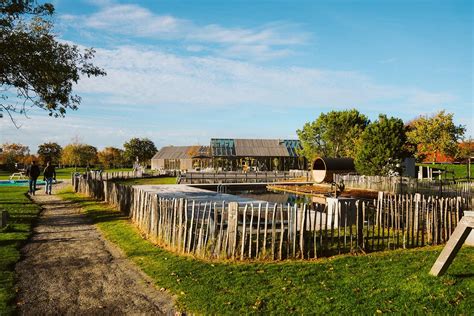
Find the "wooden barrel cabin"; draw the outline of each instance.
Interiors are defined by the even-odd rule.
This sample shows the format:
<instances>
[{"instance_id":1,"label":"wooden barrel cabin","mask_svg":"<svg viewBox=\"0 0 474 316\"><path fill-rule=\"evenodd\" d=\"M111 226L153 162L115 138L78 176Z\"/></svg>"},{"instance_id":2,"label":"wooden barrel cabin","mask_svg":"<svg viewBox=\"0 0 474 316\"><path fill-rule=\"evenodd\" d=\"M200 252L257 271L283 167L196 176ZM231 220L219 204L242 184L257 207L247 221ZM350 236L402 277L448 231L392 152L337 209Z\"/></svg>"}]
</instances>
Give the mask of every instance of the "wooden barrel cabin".
<instances>
[{"instance_id":1,"label":"wooden barrel cabin","mask_svg":"<svg viewBox=\"0 0 474 316\"><path fill-rule=\"evenodd\" d=\"M355 172L355 167L353 158L329 158L319 157L314 160L312 167L312 178L316 183L329 182L333 182L333 175L336 174Z\"/></svg>"}]
</instances>

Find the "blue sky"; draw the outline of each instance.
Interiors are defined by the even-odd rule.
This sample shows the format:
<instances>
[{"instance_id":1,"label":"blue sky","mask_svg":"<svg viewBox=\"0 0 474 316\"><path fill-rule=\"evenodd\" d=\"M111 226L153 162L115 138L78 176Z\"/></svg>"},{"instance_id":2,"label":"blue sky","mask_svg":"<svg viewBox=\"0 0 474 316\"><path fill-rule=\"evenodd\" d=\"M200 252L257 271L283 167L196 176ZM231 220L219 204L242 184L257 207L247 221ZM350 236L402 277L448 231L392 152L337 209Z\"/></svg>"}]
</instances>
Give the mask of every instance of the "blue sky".
<instances>
[{"instance_id":1,"label":"blue sky","mask_svg":"<svg viewBox=\"0 0 474 316\"><path fill-rule=\"evenodd\" d=\"M297 129L323 112L354 107L374 120L381 113L409 120L421 114L431 114L443 109L454 114L456 123L466 125L468 137L473 135L473 6L471 1L177 1L75 1L53 0L56 8L55 29L59 39L97 50L95 62L109 72L107 77L81 80L75 90L83 99L79 110L68 113L66 119L53 119L37 111L30 112L31 119L18 119L23 127L17 131L5 119L0 122L0 142L19 142L29 145L32 151L36 151L37 145L47 141L55 141L65 145L75 138L98 147L120 146L131 137L150 137L158 147L166 145L207 144L211 137L268 138L295 138Z\"/></svg>"}]
</instances>

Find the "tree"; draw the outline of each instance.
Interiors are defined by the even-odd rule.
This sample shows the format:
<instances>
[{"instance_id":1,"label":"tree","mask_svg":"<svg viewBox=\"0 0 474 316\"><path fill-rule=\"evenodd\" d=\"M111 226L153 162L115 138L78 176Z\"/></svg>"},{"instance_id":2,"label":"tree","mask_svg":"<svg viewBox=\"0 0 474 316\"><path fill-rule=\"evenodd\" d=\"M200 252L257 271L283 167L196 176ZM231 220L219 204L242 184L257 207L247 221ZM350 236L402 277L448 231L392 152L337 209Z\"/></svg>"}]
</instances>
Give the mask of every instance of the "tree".
<instances>
[{"instance_id":1,"label":"tree","mask_svg":"<svg viewBox=\"0 0 474 316\"><path fill-rule=\"evenodd\" d=\"M25 158L29 156L29 150L28 146L23 145L19 143L6 143L1 146L2 150L0 154L0 164L3 164L7 170L12 171L17 170L17 164L23 164L25 159Z\"/></svg>"},{"instance_id":2,"label":"tree","mask_svg":"<svg viewBox=\"0 0 474 316\"><path fill-rule=\"evenodd\" d=\"M326 114L322 113L315 121L306 123L301 130L296 130L302 146L301 154L311 161L317 156L332 157L350 157L354 155L354 144L369 122L368 118L354 109L350 110L338 111L332 111Z\"/></svg>"},{"instance_id":3,"label":"tree","mask_svg":"<svg viewBox=\"0 0 474 316\"><path fill-rule=\"evenodd\" d=\"M120 149L113 147L107 147L100 151L98 153L98 160L101 165L105 168L107 169L113 167L119 167L123 165L124 159L124 151Z\"/></svg>"},{"instance_id":4,"label":"tree","mask_svg":"<svg viewBox=\"0 0 474 316\"><path fill-rule=\"evenodd\" d=\"M416 153L415 155L417 159L422 159L427 155L432 155L434 162L438 154L441 154L455 158L457 158L460 152L458 141L462 139L466 129L461 125L455 125L453 121L453 113L447 113L443 110L431 116L421 116L408 123L409 130L407 133L407 138L410 143L416 144Z\"/></svg>"},{"instance_id":5,"label":"tree","mask_svg":"<svg viewBox=\"0 0 474 316\"><path fill-rule=\"evenodd\" d=\"M97 149L93 146L85 144L74 143L69 145L65 146L62 153L61 162L66 165L70 165L75 167L81 166L85 166L89 167L97 162Z\"/></svg>"},{"instance_id":6,"label":"tree","mask_svg":"<svg viewBox=\"0 0 474 316\"><path fill-rule=\"evenodd\" d=\"M370 123L361 135L357 148L355 159L355 165L356 169L360 174L369 175L388 175L396 169L396 164L401 163L403 158L407 157L406 146L405 127L403 121L397 118L389 118L385 115L379 115L378 120Z\"/></svg>"},{"instance_id":7,"label":"tree","mask_svg":"<svg viewBox=\"0 0 474 316\"><path fill-rule=\"evenodd\" d=\"M48 142L50 143L45 143L38 146L38 150L37 153L41 164L45 165L48 161L55 165L58 165L60 161L62 152L62 147L58 144L54 142Z\"/></svg>"},{"instance_id":8,"label":"tree","mask_svg":"<svg viewBox=\"0 0 474 316\"><path fill-rule=\"evenodd\" d=\"M138 162L142 165L146 167L149 163L151 158L154 156L157 151L157 149L152 141L147 138L143 138L141 139L137 138L133 138L124 144L125 151L124 154L125 159L130 163L132 163L138 158Z\"/></svg>"},{"instance_id":9,"label":"tree","mask_svg":"<svg viewBox=\"0 0 474 316\"><path fill-rule=\"evenodd\" d=\"M81 100L79 96L73 94L72 88L83 75L89 76L99 76L107 74L102 69L93 65L91 61L95 53L93 49L82 51L75 45L57 41L51 20L54 13L54 6L49 3L39 5L35 0L1 0L0 5L0 66L0 85L2 89L0 108L6 111L16 126L13 115L17 113L26 114L27 107L36 107L48 111L50 116L56 117L65 115L67 109L76 110Z\"/></svg>"}]
</instances>

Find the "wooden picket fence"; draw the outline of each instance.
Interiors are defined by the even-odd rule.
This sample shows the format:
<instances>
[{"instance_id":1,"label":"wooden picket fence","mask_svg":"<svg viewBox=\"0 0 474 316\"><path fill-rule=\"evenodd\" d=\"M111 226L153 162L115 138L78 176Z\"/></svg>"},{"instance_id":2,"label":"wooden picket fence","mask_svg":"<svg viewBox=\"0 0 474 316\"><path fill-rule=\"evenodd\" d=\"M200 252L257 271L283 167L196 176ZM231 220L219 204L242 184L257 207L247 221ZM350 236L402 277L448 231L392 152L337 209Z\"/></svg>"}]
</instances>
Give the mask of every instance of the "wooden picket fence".
<instances>
[{"instance_id":1,"label":"wooden picket fence","mask_svg":"<svg viewBox=\"0 0 474 316\"><path fill-rule=\"evenodd\" d=\"M127 186L108 181L101 181L81 177L74 180L74 190L94 198L105 201L129 216L134 224L152 241L178 253L189 254L208 259L258 260L307 259L349 252L368 252L401 248L408 248L439 244L446 242L458 223L466 206L466 200L462 198L448 198L426 197L419 194L411 195L396 195L379 193L378 200L356 200L330 201L326 204L310 204L288 205L267 203L205 202L197 202L185 199L161 199L156 193L143 190L138 187Z\"/></svg>"},{"instance_id":2,"label":"wooden picket fence","mask_svg":"<svg viewBox=\"0 0 474 316\"><path fill-rule=\"evenodd\" d=\"M404 194L402 193L414 194L418 193L429 196L448 197L462 197L467 199L473 196L474 192L474 182L469 179L443 180L419 180L415 178L394 176L390 177L382 176L365 176L349 174L334 174L334 181L338 183L342 181L346 187L374 190L388 192L396 194ZM468 201L470 204L472 201Z\"/></svg>"}]
</instances>

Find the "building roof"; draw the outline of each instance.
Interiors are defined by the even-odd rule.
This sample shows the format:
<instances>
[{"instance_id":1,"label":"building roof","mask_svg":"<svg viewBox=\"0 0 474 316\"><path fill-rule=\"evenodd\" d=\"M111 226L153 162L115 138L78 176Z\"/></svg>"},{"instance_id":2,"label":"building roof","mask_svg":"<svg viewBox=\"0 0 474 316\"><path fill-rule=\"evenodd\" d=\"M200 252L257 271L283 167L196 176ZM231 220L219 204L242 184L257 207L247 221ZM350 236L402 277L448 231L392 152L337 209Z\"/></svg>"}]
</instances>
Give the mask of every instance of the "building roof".
<instances>
[{"instance_id":1,"label":"building roof","mask_svg":"<svg viewBox=\"0 0 474 316\"><path fill-rule=\"evenodd\" d=\"M152 159L181 159L204 158L210 158L210 150L208 146L167 146L162 148L156 153Z\"/></svg>"},{"instance_id":2,"label":"building roof","mask_svg":"<svg viewBox=\"0 0 474 316\"><path fill-rule=\"evenodd\" d=\"M300 146L300 142L297 140L262 139L261 139L211 139L211 151L213 156L218 157L226 157L230 156L239 157L298 157L297 150Z\"/></svg>"}]
</instances>

